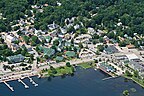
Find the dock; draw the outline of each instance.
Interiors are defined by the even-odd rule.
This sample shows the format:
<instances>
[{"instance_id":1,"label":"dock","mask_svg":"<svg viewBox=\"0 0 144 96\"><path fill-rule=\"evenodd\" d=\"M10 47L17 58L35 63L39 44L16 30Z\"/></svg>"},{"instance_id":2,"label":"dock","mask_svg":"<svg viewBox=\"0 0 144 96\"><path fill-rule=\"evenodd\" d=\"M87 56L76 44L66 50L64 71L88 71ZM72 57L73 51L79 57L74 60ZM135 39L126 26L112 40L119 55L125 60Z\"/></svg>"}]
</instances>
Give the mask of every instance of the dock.
<instances>
[{"instance_id":1,"label":"dock","mask_svg":"<svg viewBox=\"0 0 144 96\"><path fill-rule=\"evenodd\" d=\"M114 75L101 68L99 67L100 70L109 75L112 77L114 77Z\"/></svg>"},{"instance_id":2,"label":"dock","mask_svg":"<svg viewBox=\"0 0 144 96\"><path fill-rule=\"evenodd\" d=\"M26 89L30 87L24 83L21 79L18 79L18 82L21 82L23 84Z\"/></svg>"},{"instance_id":3,"label":"dock","mask_svg":"<svg viewBox=\"0 0 144 96\"><path fill-rule=\"evenodd\" d=\"M120 76L116 76L114 77L110 77L102 79L102 80L106 80L118 78Z\"/></svg>"},{"instance_id":4,"label":"dock","mask_svg":"<svg viewBox=\"0 0 144 96\"><path fill-rule=\"evenodd\" d=\"M14 91L13 87L11 87L5 80L4 83L12 92Z\"/></svg>"},{"instance_id":5,"label":"dock","mask_svg":"<svg viewBox=\"0 0 144 96\"><path fill-rule=\"evenodd\" d=\"M36 87L39 85L36 83L35 82L32 78L28 77L31 83Z\"/></svg>"}]
</instances>

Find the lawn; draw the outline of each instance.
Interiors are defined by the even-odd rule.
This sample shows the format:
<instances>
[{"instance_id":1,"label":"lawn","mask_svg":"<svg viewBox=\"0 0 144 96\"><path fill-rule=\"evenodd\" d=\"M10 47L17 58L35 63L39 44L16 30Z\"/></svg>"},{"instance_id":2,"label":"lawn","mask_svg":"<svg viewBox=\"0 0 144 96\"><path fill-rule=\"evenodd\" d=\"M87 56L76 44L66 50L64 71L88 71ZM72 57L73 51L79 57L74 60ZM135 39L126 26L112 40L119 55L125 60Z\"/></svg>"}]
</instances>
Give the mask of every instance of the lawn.
<instances>
[{"instance_id":1,"label":"lawn","mask_svg":"<svg viewBox=\"0 0 144 96\"><path fill-rule=\"evenodd\" d=\"M83 68L86 69L87 69L92 67L91 63L94 63L92 62L87 62L83 63L77 65Z\"/></svg>"},{"instance_id":2,"label":"lawn","mask_svg":"<svg viewBox=\"0 0 144 96\"><path fill-rule=\"evenodd\" d=\"M51 69L48 69L48 74L45 75L49 76L51 75L56 76L60 76L66 74L72 74L74 70L74 67L70 66L72 67L68 67L67 66L63 67L55 68L56 72L57 73L53 73Z\"/></svg>"},{"instance_id":3,"label":"lawn","mask_svg":"<svg viewBox=\"0 0 144 96\"><path fill-rule=\"evenodd\" d=\"M137 77L132 77L132 80L138 84L142 87L144 88L144 81L141 79L135 78Z\"/></svg>"}]
</instances>

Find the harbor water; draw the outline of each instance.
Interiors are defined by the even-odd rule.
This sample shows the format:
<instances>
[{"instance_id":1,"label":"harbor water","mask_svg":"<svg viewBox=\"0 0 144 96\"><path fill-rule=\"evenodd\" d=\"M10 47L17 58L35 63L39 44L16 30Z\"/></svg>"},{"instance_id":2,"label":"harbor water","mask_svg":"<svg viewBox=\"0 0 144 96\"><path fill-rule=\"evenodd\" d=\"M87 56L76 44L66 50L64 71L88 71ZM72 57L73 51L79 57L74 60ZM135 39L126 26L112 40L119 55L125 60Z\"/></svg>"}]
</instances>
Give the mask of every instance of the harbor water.
<instances>
[{"instance_id":1,"label":"harbor water","mask_svg":"<svg viewBox=\"0 0 144 96\"><path fill-rule=\"evenodd\" d=\"M144 96L144 89L132 81L130 80L126 82L124 78L121 77L113 79L109 79L103 80L104 78L108 78L108 75L107 75L102 72L98 70L90 69L85 70L85 69L78 68L74 75L74 76L59 77L49 78L43 78L39 79L36 77L32 77L32 78L38 85L37 87L32 84L29 79L29 78L24 79L23 82L25 82L29 87L30 88L26 89L23 84L19 83L18 81L14 81L8 82L14 89L14 92L8 89L8 87L3 83L0 84L0 96L122 96L122 92L125 90L129 90L130 94L130 96ZM132 89L135 89L136 91L137 92L133 92Z\"/></svg>"}]
</instances>

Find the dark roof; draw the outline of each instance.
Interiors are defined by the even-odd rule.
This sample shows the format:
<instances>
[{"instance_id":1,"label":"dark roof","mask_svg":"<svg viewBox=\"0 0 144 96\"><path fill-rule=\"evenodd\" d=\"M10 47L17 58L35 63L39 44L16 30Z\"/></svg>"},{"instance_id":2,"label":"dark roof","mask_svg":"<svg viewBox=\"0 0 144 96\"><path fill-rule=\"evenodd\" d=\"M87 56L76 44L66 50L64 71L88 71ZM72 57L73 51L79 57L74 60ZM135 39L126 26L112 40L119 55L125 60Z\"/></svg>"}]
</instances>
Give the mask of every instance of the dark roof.
<instances>
[{"instance_id":1,"label":"dark roof","mask_svg":"<svg viewBox=\"0 0 144 96\"><path fill-rule=\"evenodd\" d=\"M33 51L32 48L32 47L28 48L27 47L27 51Z\"/></svg>"},{"instance_id":2,"label":"dark roof","mask_svg":"<svg viewBox=\"0 0 144 96\"><path fill-rule=\"evenodd\" d=\"M114 57L118 60L128 60L128 57L125 55L118 55L120 56L116 56Z\"/></svg>"},{"instance_id":3,"label":"dark roof","mask_svg":"<svg viewBox=\"0 0 144 96\"><path fill-rule=\"evenodd\" d=\"M113 45L109 45L106 49L105 47L105 50L108 54L117 53L119 52L117 48Z\"/></svg>"}]
</instances>

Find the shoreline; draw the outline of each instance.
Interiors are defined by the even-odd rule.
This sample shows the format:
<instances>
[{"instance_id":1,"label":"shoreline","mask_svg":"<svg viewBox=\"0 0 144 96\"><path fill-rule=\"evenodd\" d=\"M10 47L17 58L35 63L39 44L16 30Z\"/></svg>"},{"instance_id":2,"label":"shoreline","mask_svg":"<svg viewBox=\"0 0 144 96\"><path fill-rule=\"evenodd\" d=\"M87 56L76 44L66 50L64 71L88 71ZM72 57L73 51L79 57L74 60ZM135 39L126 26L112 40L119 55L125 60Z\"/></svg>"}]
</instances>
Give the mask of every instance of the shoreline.
<instances>
[{"instance_id":1,"label":"shoreline","mask_svg":"<svg viewBox=\"0 0 144 96\"><path fill-rule=\"evenodd\" d=\"M15 81L19 79L24 79L29 77L38 76L39 76L39 73L34 73L36 74L32 73L23 73L25 74L18 75L14 77L8 77L2 80L0 80L0 83L6 82Z\"/></svg>"},{"instance_id":2,"label":"shoreline","mask_svg":"<svg viewBox=\"0 0 144 96\"><path fill-rule=\"evenodd\" d=\"M39 68L35 71L30 71L30 70L26 72L20 73L19 75L19 73L12 75L14 73L10 73L10 75L2 76L6 78L0 80L0 83L14 81L19 79L23 79L34 76L43 77L41 78L46 77L50 77L48 76L42 75L47 72L41 73L43 74L39 73L43 70L40 68ZM92 59L87 62L82 61L84 60L80 61L80 63L76 63L71 65L71 66L75 65L78 66L80 64L93 62L95 60ZM55 68L65 67L66 65L65 64L60 66L50 65L53 66ZM49 70L50 68L51 67L46 68ZM61 62L64 63L66 62ZM58 75L61 76L63 75Z\"/></svg>"},{"instance_id":3,"label":"shoreline","mask_svg":"<svg viewBox=\"0 0 144 96\"><path fill-rule=\"evenodd\" d=\"M55 75L54 73L52 77L54 76L54 77L63 76L63 75L71 75L71 74L74 74L74 72L76 72L76 67L79 67L84 69L89 69L89 68L92 68L93 66L88 64L91 63L92 61L89 62L84 62L84 63L75 64L75 66L71 65L71 67L68 68L74 68L74 71L72 71L72 69L71 70L72 72L65 73L65 74L61 73L57 75ZM45 74L45 73L48 73L48 70L51 70L51 69L48 69L47 71L41 74L41 76L42 78L45 78L45 77L51 77L49 74ZM55 69L61 68L60 67L67 67L67 66L60 66L60 67L57 67ZM85 66L86 63L89 67ZM64 70L66 70L65 68ZM84 66L83 65L84 65ZM84 66L85 66L85 67Z\"/></svg>"},{"instance_id":4,"label":"shoreline","mask_svg":"<svg viewBox=\"0 0 144 96\"><path fill-rule=\"evenodd\" d=\"M144 85L133 79L133 78L125 76L121 76L127 79L131 80L143 88L144 88Z\"/></svg>"}]
</instances>

